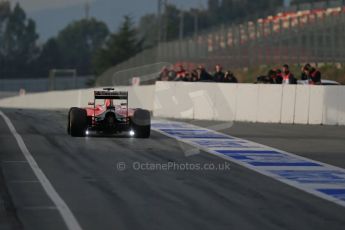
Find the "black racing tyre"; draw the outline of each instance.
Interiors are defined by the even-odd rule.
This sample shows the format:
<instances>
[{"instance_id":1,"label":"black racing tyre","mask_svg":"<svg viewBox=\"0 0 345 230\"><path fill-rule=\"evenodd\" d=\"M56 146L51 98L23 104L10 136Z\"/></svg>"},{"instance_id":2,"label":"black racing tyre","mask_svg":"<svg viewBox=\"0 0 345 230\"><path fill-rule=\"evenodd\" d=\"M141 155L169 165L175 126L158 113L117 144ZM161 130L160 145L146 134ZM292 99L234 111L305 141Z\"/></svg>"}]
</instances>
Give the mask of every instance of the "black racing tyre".
<instances>
[{"instance_id":1,"label":"black racing tyre","mask_svg":"<svg viewBox=\"0 0 345 230\"><path fill-rule=\"evenodd\" d=\"M68 116L69 123L68 128L68 130L71 136L76 137L81 137L85 136L85 132L87 128L88 123L87 118L87 113L85 109L82 109L74 107L70 109Z\"/></svg>"},{"instance_id":2,"label":"black racing tyre","mask_svg":"<svg viewBox=\"0 0 345 230\"><path fill-rule=\"evenodd\" d=\"M67 127L67 133L70 135L71 134L70 129L70 114L72 109L76 109L76 107L74 107L70 108L70 110L68 112Z\"/></svg>"},{"instance_id":3,"label":"black racing tyre","mask_svg":"<svg viewBox=\"0 0 345 230\"><path fill-rule=\"evenodd\" d=\"M147 110L139 109L135 111L133 116L132 119L132 124L133 130L135 133L135 137L140 138L148 138L150 137L151 129L151 116L149 111Z\"/></svg>"},{"instance_id":4,"label":"black racing tyre","mask_svg":"<svg viewBox=\"0 0 345 230\"><path fill-rule=\"evenodd\" d=\"M67 132L70 136L70 112L71 108L68 113L67 124Z\"/></svg>"}]
</instances>

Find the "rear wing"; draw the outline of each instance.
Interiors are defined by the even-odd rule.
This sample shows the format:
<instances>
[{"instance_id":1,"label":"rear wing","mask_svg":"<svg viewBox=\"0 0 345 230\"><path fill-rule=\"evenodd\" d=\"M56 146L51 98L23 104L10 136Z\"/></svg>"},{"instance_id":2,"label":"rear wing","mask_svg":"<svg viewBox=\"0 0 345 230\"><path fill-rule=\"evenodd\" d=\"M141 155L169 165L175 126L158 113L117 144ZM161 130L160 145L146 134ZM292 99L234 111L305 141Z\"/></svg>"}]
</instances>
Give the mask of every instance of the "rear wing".
<instances>
[{"instance_id":1,"label":"rear wing","mask_svg":"<svg viewBox=\"0 0 345 230\"><path fill-rule=\"evenodd\" d=\"M124 91L94 91L94 98L97 99L109 99L124 100L128 100L128 92Z\"/></svg>"}]
</instances>

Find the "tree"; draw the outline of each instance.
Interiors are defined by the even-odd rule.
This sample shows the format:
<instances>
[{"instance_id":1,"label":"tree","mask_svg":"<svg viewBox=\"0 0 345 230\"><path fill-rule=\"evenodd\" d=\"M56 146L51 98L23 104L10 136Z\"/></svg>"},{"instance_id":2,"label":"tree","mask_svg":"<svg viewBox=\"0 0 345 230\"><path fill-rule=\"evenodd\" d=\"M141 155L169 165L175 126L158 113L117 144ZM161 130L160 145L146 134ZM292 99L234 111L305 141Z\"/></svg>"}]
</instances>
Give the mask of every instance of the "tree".
<instances>
[{"instance_id":1,"label":"tree","mask_svg":"<svg viewBox=\"0 0 345 230\"><path fill-rule=\"evenodd\" d=\"M328 2L331 0L292 0L291 3L292 4L299 4L308 3L323 2Z\"/></svg>"},{"instance_id":2,"label":"tree","mask_svg":"<svg viewBox=\"0 0 345 230\"><path fill-rule=\"evenodd\" d=\"M176 39L179 35L179 24L181 12L176 6L171 4L167 4L165 13L163 16L166 23L166 40L168 41Z\"/></svg>"},{"instance_id":3,"label":"tree","mask_svg":"<svg viewBox=\"0 0 345 230\"><path fill-rule=\"evenodd\" d=\"M104 47L100 49L95 56L94 61L94 67L95 71L99 74L106 70L106 69L118 64L122 62L127 60L142 50L142 41L138 39L138 33L134 26L131 17L125 16L122 24L118 32L111 35L107 41Z\"/></svg>"},{"instance_id":4,"label":"tree","mask_svg":"<svg viewBox=\"0 0 345 230\"><path fill-rule=\"evenodd\" d=\"M17 3L12 11L8 11L8 6L5 2L2 6L1 15L6 15L6 19L3 25L1 25L2 29L1 34L1 52L3 63L7 70L5 74L9 77L17 76L18 74L27 72L30 66L37 56L39 51L36 42L38 38L38 34L36 32L36 26L34 20L28 19L24 11L18 3Z\"/></svg>"},{"instance_id":5,"label":"tree","mask_svg":"<svg viewBox=\"0 0 345 230\"><path fill-rule=\"evenodd\" d=\"M52 43L55 41L50 41L50 45L46 47L46 52L50 51L56 52L56 46L62 55L60 56L61 60L61 65L65 68L70 68L77 69L78 74L91 74L92 72L91 61L97 50L101 48L104 42L109 35L109 30L105 23L97 20L93 18L89 19L84 19L74 22L70 24L64 29L59 33L56 40L57 44ZM54 54L58 55L57 53Z\"/></svg>"},{"instance_id":6,"label":"tree","mask_svg":"<svg viewBox=\"0 0 345 230\"><path fill-rule=\"evenodd\" d=\"M1 68L0 71L4 72L5 64L4 65L5 60L5 56L6 48L4 44L4 31L6 27L9 16L11 12L10 3L7 1L4 1L0 2L0 64Z\"/></svg>"},{"instance_id":7,"label":"tree","mask_svg":"<svg viewBox=\"0 0 345 230\"><path fill-rule=\"evenodd\" d=\"M221 3L221 8L220 6L222 13L222 20L226 22L228 22L234 19L235 17L235 10L234 3L233 1L229 1L223 0Z\"/></svg>"},{"instance_id":8,"label":"tree","mask_svg":"<svg viewBox=\"0 0 345 230\"><path fill-rule=\"evenodd\" d=\"M140 18L138 29L139 36L143 38L143 46L144 48L148 47L152 47L158 44L158 27L159 26L157 22L158 20L156 15L154 14L148 14Z\"/></svg>"},{"instance_id":9,"label":"tree","mask_svg":"<svg viewBox=\"0 0 345 230\"><path fill-rule=\"evenodd\" d=\"M0 47L3 47L1 46L3 39L4 31L9 17L11 13L10 3L7 1L4 1L0 2L0 38L1 44L0 42Z\"/></svg>"},{"instance_id":10,"label":"tree","mask_svg":"<svg viewBox=\"0 0 345 230\"><path fill-rule=\"evenodd\" d=\"M36 32L35 23L32 19L27 19L24 10L17 3L13 10L13 11L10 15L5 29L4 34L3 40L6 48L5 54L7 58L15 60L19 58L23 60L30 60L34 56L34 52L37 51L36 42L38 36Z\"/></svg>"},{"instance_id":11,"label":"tree","mask_svg":"<svg viewBox=\"0 0 345 230\"><path fill-rule=\"evenodd\" d=\"M36 62L37 75L40 76L48 76L49 71L52 69L56 69L63 68L62 63L62 56L63 56L61 52L57 41L56 38L51 38L44 44L39 57Z\"/></svg>"},{"instance_id":12,"label":"tree","mask_svg":"<svg viewBox=\"0 0 345 230\"><path fill-rule=\"evenodd\" d=\"M211 24L215 24L219 22L221 17L220 2L219 0L208 0L208 20L209 20Z\"/></svg>"}]
</instances>

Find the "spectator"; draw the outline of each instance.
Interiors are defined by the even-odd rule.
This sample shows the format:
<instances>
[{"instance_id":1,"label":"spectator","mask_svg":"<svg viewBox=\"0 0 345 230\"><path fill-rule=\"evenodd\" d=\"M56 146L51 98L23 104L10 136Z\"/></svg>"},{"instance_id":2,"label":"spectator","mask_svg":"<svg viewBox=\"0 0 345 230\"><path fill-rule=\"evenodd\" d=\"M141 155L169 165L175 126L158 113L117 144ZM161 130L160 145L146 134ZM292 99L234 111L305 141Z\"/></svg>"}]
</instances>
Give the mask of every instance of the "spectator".
<instances>
[{"instance_id":1,"label":"spectator","mask_svg":"<svg viewBox=\"0 0 345 230\"><path fill-rule=\"evenodd\" d=\"M282 84L283 80L282 71L279 69L274 70L276 71L276 79L274 81L275 84Z\"/></svg>"},{"instance_id":2,"label":"spectator","mask_svg":"<svg viewBox=\"0 0 345 230\"><path fill-rule=\"evenodd\" d=\"M196 82L199 81L198 76L198 71L194 69L194 70L191 71L191 77L190 81L192 82Z\"/></svg>"},{"instance_id":3,"label":"spectator","mask_svg":"<svg viewBox=\"0 0 345 230\"><path fill-rule=\"evenodd\" d=\"M282 73L280 69L272 69L268 71L267 78L268 76L267 81L268 81L272 84L282 84L283 77L282 79Z\"/></svg>"},{"instance_id":4,"label":"spectator","mask_svg":"<svg viewBox=\"0 0 345 230\"><path fill-rule=\"evenodd\" d=\"M261 84L272 84L276 83L278 72L277 74L277 70L273 69L272 69L266 74L268 75L262 76L257 77L257 79L256 83Z\"/></svg>"},{"instance_id":5,"label":"spectator","mask_svg":"<svg viewBox=\"0 0 345 230\"><path fill-rule=\"evenodd\" d=\"M258 77L257 78L257 79L256 83L259 84L272 84L273 81L272 78L271 78L268 76L260 76Z\"/></svg>"},{"instance_id":6,"label":"spectator","mask_svg":"<svg viewBox=\"0 0 345 230\"><path fill-rule=\"evenodd\" d=\"M199 66L197 70L198 75L197 79L198 77L198 81L211 81L212 79L211 75L209 74L203 66Z\"/></svg>"},{"instance_id":7,"label":"spectator","mask_svg":"<svg viewBox=\"0 0 345 230\"><path fill-rule=\"evenodd\" d=\"M276 70L272 69L268 71L270 72L267 73L267 77L268 77L272 85L273 84L274 84L276 80L277 76L277 74Z\"/></svg>"},{"instance_id":8,"label":"spectator","mask_svg":"<svg viewBox=\"0 0 345 230\"><path fill-rule=\"evenodd\" d=\"M214 81L217 82L224 82L225 78L224 80L225 75L222 70L222 68L218 63L215 67L215 72L213 76Z\"/></svg>"},{"instance_id":9,"label":"spectator","mask_svg":"<svg viewBox=\"0 0 345 230\"><path fill-rule=\"evenodd\" d=\"M311 64L307 64L304 66L304 70L303 73L306 74L309 82L309 84L316 85L320 85L321 83L321 72L315 68L310 65Z\"/></svg>"},{"instance_id":10,"label":"spectator","mask_svg":"<svg viewBox=\"0 0 345 230\"><path fill-rule=\"evenodd\" d=\"M157 80L164 81L169 81L169 71L167 67L164 67L159 75L159 79Z\"/></svg>"},{"instance_id":11,"label":"spectator","mask_svg":"<svg viewBox=\"0 0 345 230\"><path fill-rule=\"evenodd\" d=\"M184 81L187 73L183 66L181 65L178 66L178 71L176 71L176 74L175 81Z\"/></svg>"},{"instance_id":12,"label":"spectator","mask_svg":"<svg viewBox=\"0 0 345 230\"><path fill-rule=\"evenodd\" d=\"M283 65L282 76L282 80L283 78L282 84L297 84L297 82L294 76L289 69L289 66L286 64Z\"/></svg>"},{"instance_id":13,"label":"spectator","mask_svg":"<svg viewBox=\"0 0 345 230\"><path fill-rule=\"evenodd\" d=\"M238 83L238 81L236 77L234 75L229 69L228 71L226 71L224 78L224 82L229 83Z\"/></svg>"},{"instance_id":14,"label":"spectator","mask_svg":"<svg viewBox=\"0 0 345 230\"><path fill-rule=\"evenodd\" d=\"M185 78L184 76L183 81L187 82L191 82L192 81L192 77L191 73L187 72L186 71Z\"/></svg>"},{"instance_id":15,"label":"spectator","mask_svg":"<svg viewBox=\"0 0 345 230\"><path fill-rule=\"evenodd\" d=\"M172 69L171 71L170 69L168 76L169 74L169 80L174 80L176 77L176 71Z\"/></svg>"},{"instance_id":16,"label":"spectator","mask_svg":"<svg viewBox=\"0 0 345 230\"><path fill-rule=\"evenodd\" d=\"M306 67L308 64L304 66L301 68L301 80L305 81L309 81L308 76L308 72Z\"/></svg>"}]
</instances>

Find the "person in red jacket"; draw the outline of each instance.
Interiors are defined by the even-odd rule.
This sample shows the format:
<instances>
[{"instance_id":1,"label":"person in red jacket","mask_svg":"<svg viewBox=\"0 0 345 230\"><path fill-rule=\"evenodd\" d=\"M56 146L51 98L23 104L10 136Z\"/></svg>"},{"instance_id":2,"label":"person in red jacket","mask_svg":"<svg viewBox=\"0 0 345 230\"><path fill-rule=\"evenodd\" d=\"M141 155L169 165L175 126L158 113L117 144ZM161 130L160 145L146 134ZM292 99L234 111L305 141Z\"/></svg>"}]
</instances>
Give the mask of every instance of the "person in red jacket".
<instances>
[{"instance_id":1,"label":"person in red jacket","mask_svg":"<svg viewBox=\"0 0 345 230\"><path fill-rule=\"evenodd\" d=\"M296 80L294 76L289 69L289 66L286 64L283 65L282 74L282 84L296 84Z\"/></svg>"},{"instance_id":2,"label":"person in red jacket","mask_svg":"<svg viewBox=\"0 0 345 230\"><path fill-rule=\"evenodd\" d=\"M187 72L184 68L183 65L179 65L178 68L178 70L176 72L176 76L175 81L181 81L185 80L186 74L187 76Z\"/></svg>"}]
</instances>

